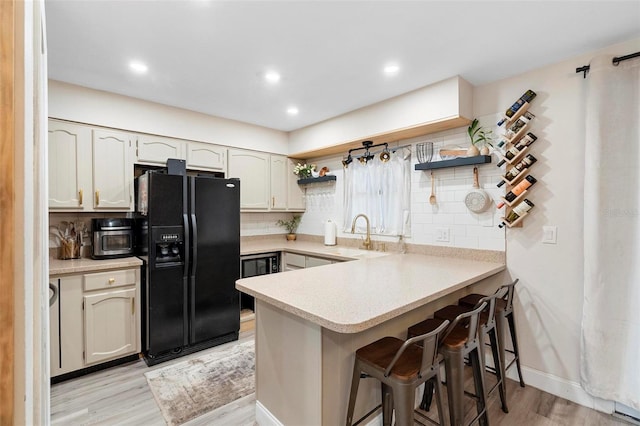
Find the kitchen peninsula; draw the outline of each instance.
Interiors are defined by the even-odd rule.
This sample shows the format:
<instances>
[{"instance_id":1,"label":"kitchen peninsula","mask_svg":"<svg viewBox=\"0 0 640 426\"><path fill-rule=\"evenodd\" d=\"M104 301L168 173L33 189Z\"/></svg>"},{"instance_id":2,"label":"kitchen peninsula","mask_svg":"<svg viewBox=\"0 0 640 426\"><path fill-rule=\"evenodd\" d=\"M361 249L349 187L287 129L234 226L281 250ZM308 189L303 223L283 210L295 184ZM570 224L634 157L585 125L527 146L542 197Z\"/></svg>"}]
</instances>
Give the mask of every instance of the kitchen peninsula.
<instances>
[{"instance_id":1,"label":"kitchen peninsula","mask_svg":"<svg viewBox=\"0 0 640 426\"><path fill-rule=\"evenodd\" d=\"M323 255L343 253L343 257L357 260L318 267L238 280L236 288L256 298L256 419L259 424L307 424L332 425L344 423L355 350L386 335L405 337L407 327L426 318L439 308L470 292L484 280L505 270L504 262L472 260L456 257L444 257L412 253L402 254L369 252L338 247L320 249ZM379 404L379 384L374 380L362 380L356 407L356 419ZM311 244L303 250L312 251Z\"/></svg>"}]
</instances>

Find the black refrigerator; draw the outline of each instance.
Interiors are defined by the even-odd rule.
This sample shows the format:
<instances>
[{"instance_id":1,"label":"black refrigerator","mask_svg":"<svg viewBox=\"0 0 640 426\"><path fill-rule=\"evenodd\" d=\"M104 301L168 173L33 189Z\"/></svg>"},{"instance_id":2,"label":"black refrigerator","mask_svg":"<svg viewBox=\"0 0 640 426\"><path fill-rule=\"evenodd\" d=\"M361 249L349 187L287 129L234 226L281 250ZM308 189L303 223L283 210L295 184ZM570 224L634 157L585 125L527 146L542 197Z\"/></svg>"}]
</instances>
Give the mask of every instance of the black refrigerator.
<instances>
[{"instance_id":1,"label":"black refrigerator","mask_svg":"<svg viewBox=\"0 0 640 426\"><path fill-rule=\"evenodd\" d=\"M239 279L240 239L240 180L176 175L149 171L137 179L138 212L144 220L140 221L145 228L139 232L147 238L146 275L143 291L143 341L145 361L151 365L223 343L238 339L240 324L239 292L235 288L235 281Z\"/></svg>"}]
</instances>

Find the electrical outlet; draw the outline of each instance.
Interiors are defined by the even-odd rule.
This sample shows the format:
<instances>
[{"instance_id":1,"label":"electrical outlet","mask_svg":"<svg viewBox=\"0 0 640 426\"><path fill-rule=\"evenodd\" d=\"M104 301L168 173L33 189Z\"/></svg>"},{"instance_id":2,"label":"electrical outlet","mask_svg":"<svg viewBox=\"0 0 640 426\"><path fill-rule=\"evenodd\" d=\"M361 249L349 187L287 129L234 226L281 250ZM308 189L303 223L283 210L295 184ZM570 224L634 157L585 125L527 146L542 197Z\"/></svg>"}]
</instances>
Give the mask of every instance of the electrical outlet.
<instances>
[{"instance_id":1,"label":"electrical outlet","mask_svg":"<svg viewBox=\"0 0 640 426\"><path fill-rule=\"evenodd\" d=\"M444 227L440 228L436 228L435 237L435 241L438 242L449 242L450 240L449 232L449 228L445 228Z\"/></svg>"}]
</instances>

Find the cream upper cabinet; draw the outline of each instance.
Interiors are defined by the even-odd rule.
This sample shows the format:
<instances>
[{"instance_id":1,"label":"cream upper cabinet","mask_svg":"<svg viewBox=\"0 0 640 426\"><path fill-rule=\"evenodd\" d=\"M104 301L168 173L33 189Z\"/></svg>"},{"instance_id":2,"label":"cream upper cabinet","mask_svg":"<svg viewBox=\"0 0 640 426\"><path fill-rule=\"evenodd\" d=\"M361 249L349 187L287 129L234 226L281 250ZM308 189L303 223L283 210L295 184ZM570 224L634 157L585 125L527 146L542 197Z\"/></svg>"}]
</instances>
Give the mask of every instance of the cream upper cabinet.
<instances>
[{"instance_id":1,"label":"cream upper cabinet","mask_svg":"<svg viewBox=\"0 0 640 426\"><path fill-rule=\"evenodd\" d=\"M91 198L92 191L91 136L91 128L70 123L48 120L48 169L49 191L49 208L56 209L77 210L81 211L85 210L90 211L93 206Z\"/></svg>"},{"instance_id":2,"label":"cream upper cabinet","mask_svg":"<svg viewBox=\"0 0 640 426\"><path fill-rule=\"evenodd\" d=\"M228 178L240 178L240 204L242 210L268 210L271 204L270 187L270 155L267 153L252 151L235 149L228 149Z\"/></svg>"},{"instance_id":3,"label":"cream upper cabinet","mask_svg":"<svg viewBox=\"0 0 640 426\"><path fill-rule=\"evenodd\" d=\"M133 179L134 171L130 153L132 148L131 137L126 133L94 129L93 134L93 205L95 210L133 210Z\"/></svg>"},{"instance_id":4,"label":"cream upper cabinet","mask_svg":"<svg viewBox=\"0 0 640 426\"><path fill-rule=\"evenodd\" d=\"M270 172L271 210L287 210L287 199L288 191L287 178L288 160L286 156L270 155Z\"/></svg>"},{"instance_id":5,"label":"cream upper cabinet","mask_svg":"<svg viewBox=\"0 0 640 426\"><path fill-rule=\"evenodd\" d=\"M186 156L185 141L158 136L148 135L138 135L137 144L136 163L145 163L164 166L169 158L181 159L186 160Z\"/></svg>"},{"instance_id":6,"label":"cream upper cabinet","mask_svg":"<svg viewBox=\"0 0 640 426\"><path fill-rule=\"evenodd\" d=\"M306 207L305 202L305 190L304 186L298 185L298 177L292 172L298 161L293 159L287 159L288 164L286 178L287 192L288 190L287 199L287 211L304 211Z\"/></svg>"},{"instance_id":7,"label":"cream upper cabinet","mask_svg":"<svg viewBox=\"0 0 640 426\"><path fill-rule=\"evenodd\" d=\"M187 154L186 165L188 169L207 170L225 172L226 170L226 148L219 146L206 143L194 142L187 142Z\"/></svg>"}]
</instances>

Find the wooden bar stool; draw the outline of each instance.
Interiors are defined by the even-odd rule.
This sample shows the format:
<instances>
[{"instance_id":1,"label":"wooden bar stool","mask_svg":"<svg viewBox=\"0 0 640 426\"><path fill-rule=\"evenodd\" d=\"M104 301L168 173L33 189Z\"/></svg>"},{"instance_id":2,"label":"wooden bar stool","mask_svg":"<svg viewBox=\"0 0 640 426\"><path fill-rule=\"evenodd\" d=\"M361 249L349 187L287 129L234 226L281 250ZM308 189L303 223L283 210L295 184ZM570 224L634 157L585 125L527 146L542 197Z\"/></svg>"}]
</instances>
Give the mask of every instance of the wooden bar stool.
<instances>
[{"instance_id":1,"label":"wooden bar stool","mask_svg":"<svg viewBox=\"0 0 640 426\"><path fill-rule=\"evenodd\" d=\"M503 412L508 413L508 409L506 395L505 371L504 366L501 362L500 354L503 353L498 341L497 334L497 329L495 317L495 311L497 300L500 300L507 292L507 288L502 288L492 295L483 297L479 299L472 309L477 309L483 302L488 306L480 313L480 325L483 341L489 341L492 353L495 368L490 371L496 375L497 381L495 385L490 389L488 389L487 394L491 394L496 388L499 390L501 405ZM435 318L444 319L452 321L459 315L469 310L470 306L461 304L459 305L449 305L433 313ZM485 353L481 349L482 363L486 367Z\"/></svg>"},{"instance_id":2,"label":"wooden bar stool","mask_svg":"<svg viewBox=\"0 0 640 426\"><path fill-rule=\"evenodd\" d=\"M496 293L507 289L506 293L500 298L496 300L496 307L497 317L496 326L500 349L502 348L500 355L501 363L504 367L505 373L515 362L518 374L521 388L526 386L522 376L518 346L514 314L513 313L513 298L516 285L520 279L515 279L512 283L501 286ZM471 294L459 300L459 305L473 306L486 295L478 294ZM505 319L508 325L512 344L513 350L508 350L505 345L506 340ZM507 364L505 353L508 352L515 357Z\"/></svg>"},{"instance_id":3,"label":"wooden bar stool","mask_svg":"<svg viewBox=\"0 0 640 426\"><path fill-rule=\"evenodd\" d=\"M435 378L438 384L436 388L436 395L440 425L444 425L444 414L441 396L440 364L443 358L438 352L440 336L450 322L445 320L440 322L428 332L417 335L405 341L394 337L385 337L361 348L356 351L351 388L348 406L346 425L351 426L353 421L353 415L359 383L363 373L380 381L382 389L382 402L383 426L391 426L392 411L395 407L396 421L397 426L409 426L414 424L414 413L415 389L429 379ZM376 411L380 405L363 417L357 423ZM436 423L431 419L424 417L424 419Z\"/></svg>"},{"instance_id":4,"label":"wooden bar stool","mask_svg":"<svg viewBox=\"0 0 640 426\"><path fill-rule=\"evenodd\" d=\"M469 424L479 421L480 425L485 426L489 425L486 403L486 395L484 379L482 358L480 349L483 345L482 335L479 331L479 315L486 307L487 303L481 303L477 308L458 315L449 326L443 335L440 351L444 358L446 375L450 420L452 426L463 426L465 414L464 409L464 361L465 355L469 358L473 372L477 413ZM422 335L429 332L443 321L439 319L428 319L412 326L408 330L408 336ZM435 383L436 389L440 386L440 383Z\"/></svg>"}]
</instances>

